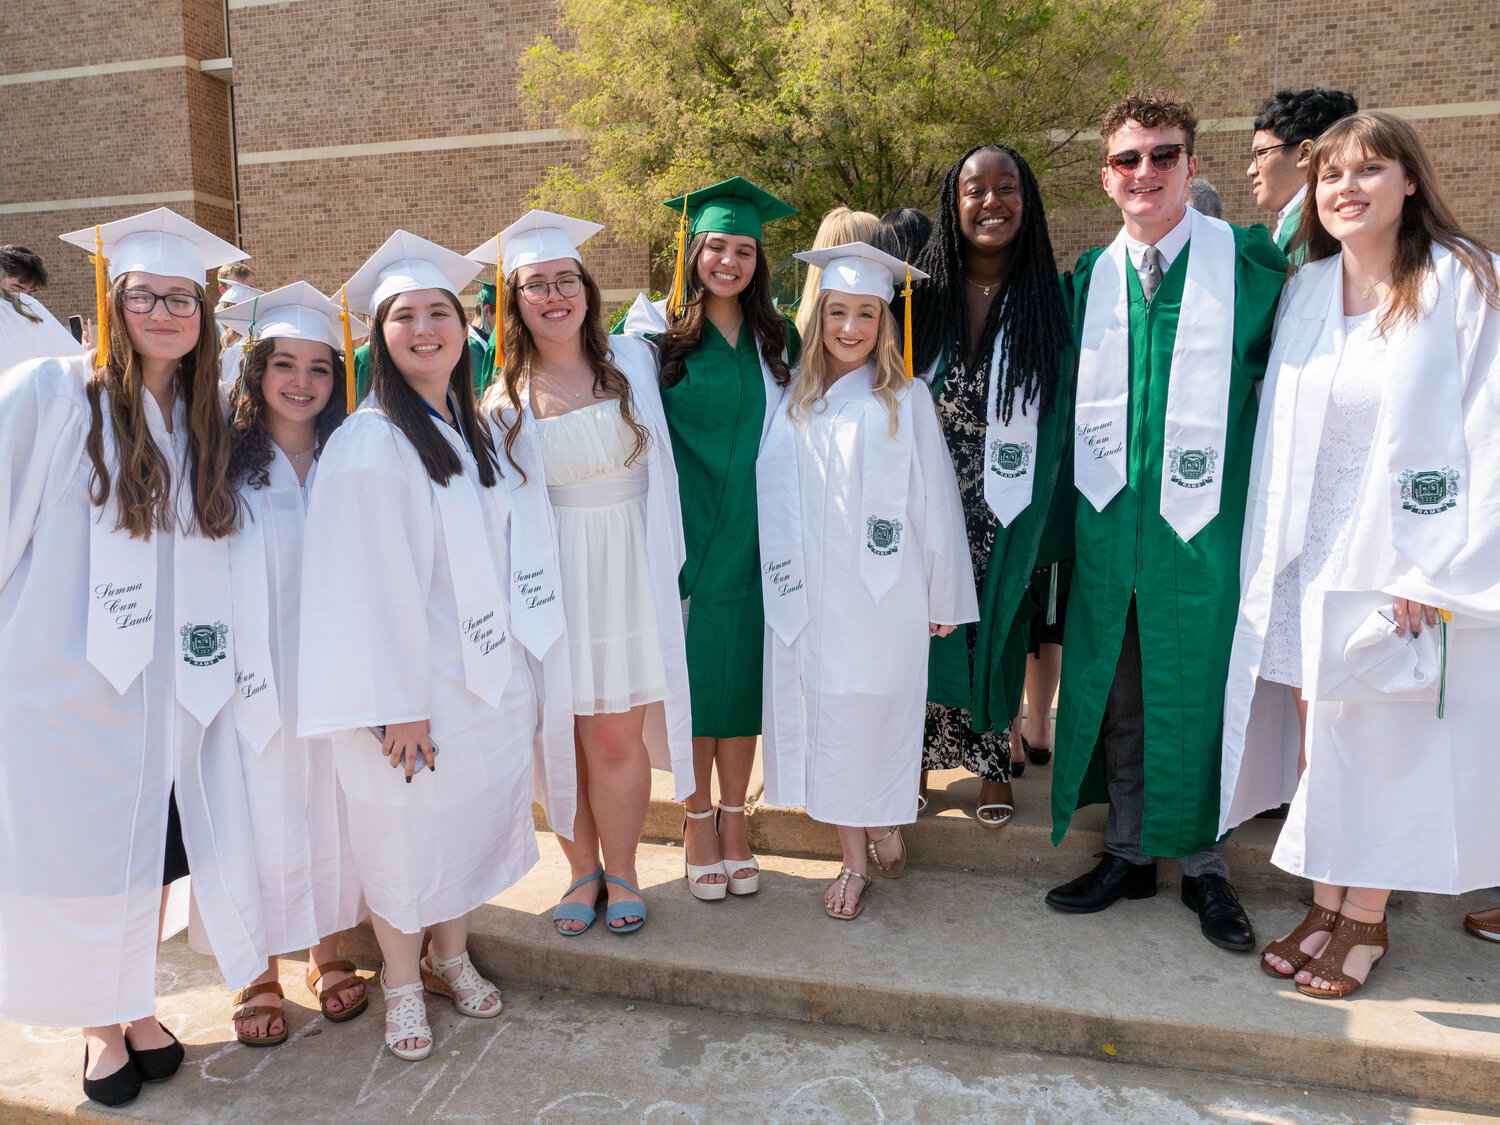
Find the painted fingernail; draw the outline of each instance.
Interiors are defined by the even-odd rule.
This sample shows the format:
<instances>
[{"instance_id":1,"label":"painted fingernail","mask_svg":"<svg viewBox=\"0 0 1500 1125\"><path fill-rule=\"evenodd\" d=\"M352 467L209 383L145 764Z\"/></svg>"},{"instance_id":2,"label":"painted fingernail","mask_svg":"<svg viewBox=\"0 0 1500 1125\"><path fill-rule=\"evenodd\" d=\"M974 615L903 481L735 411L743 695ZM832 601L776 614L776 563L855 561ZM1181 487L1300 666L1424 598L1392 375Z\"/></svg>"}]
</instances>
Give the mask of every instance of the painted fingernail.
<instances>
[{"instance_id":1,"label":"painted fingernail","mask_svg":"<svg viewBox=\"0 0 1500 1125\"><path fill-rule=\"evenodd\" d=\"M405 779L407 784L412 784L412 775L408 774Z\"/></svg>"}]
</instances>

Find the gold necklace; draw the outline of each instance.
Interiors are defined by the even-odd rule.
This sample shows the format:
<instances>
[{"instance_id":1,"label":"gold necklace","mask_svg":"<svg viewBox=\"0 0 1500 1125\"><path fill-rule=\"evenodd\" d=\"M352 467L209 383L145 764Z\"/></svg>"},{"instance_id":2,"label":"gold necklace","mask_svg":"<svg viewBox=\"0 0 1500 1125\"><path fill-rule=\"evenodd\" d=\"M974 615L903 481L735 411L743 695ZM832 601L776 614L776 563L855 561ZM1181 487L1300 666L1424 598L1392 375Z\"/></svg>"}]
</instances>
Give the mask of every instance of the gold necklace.
<instances>
[{"instance_id":1,"label":"gold necklace","mask_svg":"<svg viewBox=\"0 0 1500 1125\"><path fill-rule=\"evenodd\" d=\"M987 286L977 282L965 276L965 281L969 284L980 290L985 297L989 297L994 290L1002 283L999 281Z\"/></svg>"},{"instance_id":2,"label":"gold necklace","mask_svg":"<svg viewBox=\"0 0 1500 1125\"><path fill-rule=\"evenodd\" d=\"M1383 278L1367 287L1359 290L1359 299L1362 301L1368 301L1375 288L1389 280L1391 273L1389 272Z\"/></svg>"}]
</instances>

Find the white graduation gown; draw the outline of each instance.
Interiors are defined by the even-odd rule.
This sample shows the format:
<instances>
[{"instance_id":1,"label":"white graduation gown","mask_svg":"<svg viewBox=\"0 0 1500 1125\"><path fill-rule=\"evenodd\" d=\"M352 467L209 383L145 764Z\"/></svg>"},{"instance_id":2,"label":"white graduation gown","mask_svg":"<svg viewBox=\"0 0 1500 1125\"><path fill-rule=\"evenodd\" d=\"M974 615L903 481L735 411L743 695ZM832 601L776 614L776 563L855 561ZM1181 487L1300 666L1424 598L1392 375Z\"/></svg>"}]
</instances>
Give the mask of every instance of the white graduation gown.
<instances>
[{"instance_id":1,"label":"white graduation gown","mask_svg":"<svg viewBox=\"0 0 1500 1125\"><path fill-rule=\"evenodd\" d=\"M13 294L21 305L41 320L33 321L17 312L4 297L0 295L0 375L16 365L35 358L81 355L83 347L40 301L26 294Z\"/></svg>"},{"instance_id":2,"label":"white graduation gown","mask_svg":"<svg viewBox=\"0 0 1500 1125\"><path fill-rule=\"evenodd\" d=\"M231 394L238 382L241 371L241 365L245 355L245 342L243 339L224 347L221 352L220 361L220 379L222 391L226 398Z\"/></svg>"},{"instance_id":3,"label":"white graduation gown","mask_svg":"<svg viewBox=\"0 0 1500 1125\"><path fill-rule=\"evenodd\" d=\"M281 725L264 745L240 726L239 755L248 795L266 940L275 955L303 949L358 924L365 914L356 864L350 845L345 801L335 773L332 741L326 738L297 738L298 660L306 493L285 453L273 445L268 487L257 488L244 481L239 489L259 534L238 536L231 554L231 566L264 568L272 685ZM242 677L237 689L242 693L265 689L261 682ZM308 476L309 489L318 469L315 463Z\"/></svg>"},{"instance_id":4,"label":"white graduation gown","mask_svg":"<svg viewBox=\"0 0 1500 1125\"><path fill-rule=\"evenodd\" d=\"M1258 677L1276 575L1297 554L1341 334L1341 257L1327 258L1298 270L1284 293L1261 403L1241 568L1242 597L1227 681L1220 826L1226 830L1265 809L1290 800L1291 809L1272 861L1297 875L1335 884L1455 894L1500 883L1500 820L1493 807L1500 785L1500 756L1494 753L1494 731L1500 728L1500 696L1493 688L1500 661L1500 311L1486 305L1471 278L1442 247L1434 247L1434 273L1449 279L1453 298L1443 322L1429 312L1418 325L1395 328L1388 347L1421 356L1458 345L1455 416L1461 411L1468 509L1462 546L1425 570L1393 545L1391 442L1398 430L1422 432L1432 417L1410 400L1432 398L1419 363L1393 358L1343 557L1326 583L1310 588L1303 614L1323 614L1325 602L1345 591L1367 594L1375 605L1400 595L1451 610L1445 718L1437 719L1432 698L1354 702L1316 698L1343 649L1331 631L1322 647L1303 645L1303 678L1309 703L1306 773L1297 780L1298 726L1290 688ZM1452 437L1443 426L1429 436L1440 452Z\"/></svg>"},{"instance_id":5,"label":"white graduation gown","mask_svg":"<svg viewBox=\"0 0 1500 1125\"><path fill-rule=\"evenodd\" d=\"M0 1017L38 1026L100 1026L140 1018L155 1011L155 968L169 794L175 788L199 919L230 987L243 987L263 971L266 958L249 825L232 715L227 702L205 729L178 701L176 675L184 650L174 627L174 546L182 532L153 534L156 574L153 647L145 669L119 691L86 657L92 522L98 511L89 500L87 358L34 360L0 380L0 683L0 834L11 843L12 861L0 866ZM174 426L180 457L151 394L142 392L152 436L174 466L174 483L185 478L186 416L179 399Z\"/></svg>"},{"instance_id":6,"label":"white graduation gown","mask_svg":"<svg viewBox=\"0 0 1500 1125\"><path fill-rule=\"evenodd\" d=\"M787 473L797 473L808 621L789 645L768 624L766 632L763 743L766 800L775 806L804 807L812 819L847 826L877 827L912 822L916 817L926 704L929 622L958 625L979 620L977 595L955 472L925 383L913 381L904 391L897 439L877 445L882 456L905 457L909 465L905 509L881 513L901 520L899 577L877 601L862 578L861 562L869 546L866 450L870 426L887 434L888 412L871 391L873 371L867 366L838 380L804 426L788 417L786 395L767 410L774 416L757 465L762 559L774 559L777 551L768 533L786 514L771 511ZM795 447L795 459L786 453L787 436Z\"/></svg>"},{"instance_id":7,"label":"white graduation gown","mask_svg":"<svg viewBox=\"0 0 1500 1125\"><path fill-rule=\"evenodd\" d=\"M675 800L683 801L696 790L692 762L691 710L678 576L686 558L677 475L659 389L659 366L654 346L634 335L613 335L609 339L614 361L629 380L636 419L649 431L650 443L645 458L648 471L647 514L648 550L653 601L669 693L665 700L647 704L643 735L653 768L673 773ZM523 409L524 421L512 452L527 474L524 484L513 473L508 478L518 511L545 511L553 565L556 558L556 531L550 504L544 502L546 486L534 415L528 397ZM571 700L571 675L565 643L550 650L545 667L545 694L548 700ZM500 391L492 389L486 397L486 406L497 410L495 431L502 434L511 416ZM546 789L551 790L559 783L549 776ZM571 815L565 823L571 832Z\"/></svg>"},{"instance_id":8,"label":"white graduation gown","mask_svg":"<svg viewBox=\"0 0 1500 1125\"><path fill-rule=\"evenodd\" d=\"M321 457L310 499L305 533L299 687L299 736L333 737L337 776L344 792L352 847L369 910L406 934L464 915L517 882L539 859L530 807L537 708L527 661L515 659L506 601L511 510L503 487L481 488L476 465L466 450L460 454L464 475L447 486L472 488L483 523L482 536L502 586L492 638L509 647L498 707L468 689L455 566L447 541L464 533L445 529L436 488L410 442L370 399L334 433ZM438 751L435 772L419 771L409 785L389 763L369 727L427 719ZM459 441L446 423L434 422L451 442Z\"/></svg>"}]
</instances>

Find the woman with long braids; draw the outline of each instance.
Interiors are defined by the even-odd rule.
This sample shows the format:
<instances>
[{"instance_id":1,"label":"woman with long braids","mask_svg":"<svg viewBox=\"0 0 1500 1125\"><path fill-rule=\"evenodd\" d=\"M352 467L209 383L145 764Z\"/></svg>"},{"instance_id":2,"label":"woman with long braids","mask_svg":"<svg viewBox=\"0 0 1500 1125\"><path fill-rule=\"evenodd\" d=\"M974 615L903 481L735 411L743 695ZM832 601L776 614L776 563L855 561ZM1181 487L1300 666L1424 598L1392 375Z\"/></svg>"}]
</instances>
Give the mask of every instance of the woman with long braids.
<instances>
[{"instance_id":1,"label":"woman with long braids","mask_svg":"<svg viewBox=\"0 0 1500 1125\"><path fill-rule=\"evenodd\" d=\"M662 395L678 476L687 557L679 582L686 620L686 647L692 702L695 792L684 804L684 847L687 887L701 901L755 893L760 875L746 836L745 803L761 722L764 618L760 583L755 476L755 459L772 417L771 408L790 379L789 360L801 349L794 328L772 303L769 268L761 241L763 223L795 214L793 208L737 176L665 203L682 217L687 241L680 262L680 294L664 316L639 298L623 330L647 333L659 346ZM714 813L711 784L717 766L720 804Z\"/></svg>"},{"instance_id":2,"label":"woman with long braids","mask_svg":"<svg viewBox=\"0 0 1500 1125\"><path fill-rule=\"evenodd\" d=\"M1067 520L1048 520L1053 502L1071 500L1071 490L1058 484L1066 471L1071 381L1062 378L1067 346L1067 320L1039 189L1025 158L1008 146L974 147L950 168L941 186L936 226L917 263L931 278L913 289L913 350L916 369L927 373L959 482L974 569L980 592L981 621L932 642L923 770L964 768L981 777L976 819L987 828L1003 827L1014 813L1009 725L1021 707L1029 618L1041 608L1029 594L1035 565L1050 563L1065 553ZM1050 525L1060 542L1043 535Z\"/></svg>"},{"instance_id":3,"label":"woman with long braids","mask_svg":"<svg viewBox=\"0 0 1500 1125\"><path fill-rule=\"evenodd\" d=\"M24 845L24 860L0 864L0 1018L32 1025L82 1027L86 1046L82 1087L87 1098L114 1106L134 1099L144 1082L170 1079L183 1060L183 1048L154 1016L157 948L166 885L191 873L198 918L231 988L247 984L266 968L259 899L232 709L239 644L227 572L240 508L226 477L231 441L218 392L218 333L204 287L207 270L244 256L237 248L164 208L62 237L93 252L100 322L97 349L79 357L37 359L12 370L0 385L0 728L6 732L0 776L0 820L10 841Z\"/></svg>"}]
</instances>

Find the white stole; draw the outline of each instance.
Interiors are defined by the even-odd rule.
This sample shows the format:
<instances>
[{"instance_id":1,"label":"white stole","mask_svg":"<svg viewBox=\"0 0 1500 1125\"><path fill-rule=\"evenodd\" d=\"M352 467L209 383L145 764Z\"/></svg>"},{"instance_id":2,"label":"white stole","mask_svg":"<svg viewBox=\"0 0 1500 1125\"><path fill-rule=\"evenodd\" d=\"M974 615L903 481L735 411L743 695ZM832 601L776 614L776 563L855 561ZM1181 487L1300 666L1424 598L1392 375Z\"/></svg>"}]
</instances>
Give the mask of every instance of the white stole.
<instances>
[{"instance_id":1,"label":"white stole","mask_svg":"<svg viewBox=\"0 0 1500 1125\"><path fill-rule=\"evenodd\" d=\"M878 603L898 581L902 569L907 503L914 444L909 385L901 390L897 413L898 430L894 438L890 434L890 417L884 405L865 387L860 387L864 400L861 500L861 517L865 538L859 572L874 602ZM868 367L858 375L863 381L872 376Z\"/></svg>"},{"instance_id":2,"label":"white stole","mask_svg":"<svg viewBox=\"0 0 1500 1125\"><path fill-rule=\"evenodd\" d=\"M997 392L1001 385L1001 341L997 338L994 343L988 378L986 405L986 426L983 483L984 498L1002 527L1007 527L1031 502L1037 465L1037 442L1040 403L1014 402L1011 420L1007 425L1002 419Z\"/></svg>"},{"instance_id":3,"label":"white stole","mask_svg":"<svg viewBox=\"0 0 1500 1125\"><path fill-rule=\"evenodd\" d=\"M1187 208L1190 229L1186 275L1170 369L1165 420L1160 512L1181 538L1188 542L1219 511L1233 352L1235 243L1230 225ZM1076 415L1075 474L1079 490L1099 512L1127 483L1130 374L1129 316L1126 271L1130 266L1124 229L1093 265L1079 355Z\"/></svg>"},{"instance_id":4,"label":"white stole","mask_svg":"<svg viewBox=\"0 0 1500 1125\"><path fill-rule=\"evenodd\" d=\"M534 416L527 410L515 447L528 478L525 482L512 467L505 481L514 516L510 544L511 567L510 604L512 629L527 651L540 662L565 631L566 621L560 591L555 537ZM505 413L495 414L499 428L504 426Z\"/></svg>"},{"instance_id":5,"label":"white stole","mask_svg":"<svg viewBox=\"0 0 1500 1125\"><path fill-rule=\"evenodd\" d=\"M432 481L432 491L439 511L457 607L466 688L492 707L498 707L510 670L510 639L504 599L495 560L487 533L479 488L465 473L458 473L443 486ZM475 465L475 460L456 431L444 422L433 422L463 462Z\"/></svg>"},{"instance_id":6,"label":"white stole","mask_svg":"<svg viewBox=\"0 0 1500 1125\"><path fill-rule=\"evenodd\" d=\"M229 542L230 583L233 603L235 678L234 716L237 731L255 754L260 755L281 725L281 711L270 647L270 601L264 522L269 516L262 490L249 485L240 492L248 509L242 526Z\"/></svg>"},{"instance_id":7,"label":"white stole","mask_svg":"<svg viewBox=\"0 0 1500 1125\"><path fill-rule=\"evenodd\" d=\"M764 612L767 623L786 646L791 644L809 621L803 541L796 424L787 415L784 395L776 404L768 403L769 424L756 463L756 488Z\"/></svg>"}]
</instances>

